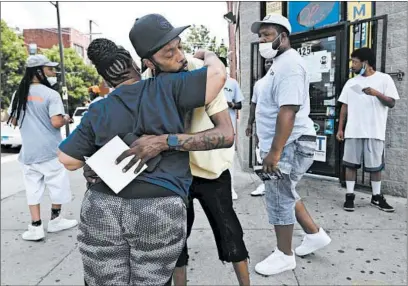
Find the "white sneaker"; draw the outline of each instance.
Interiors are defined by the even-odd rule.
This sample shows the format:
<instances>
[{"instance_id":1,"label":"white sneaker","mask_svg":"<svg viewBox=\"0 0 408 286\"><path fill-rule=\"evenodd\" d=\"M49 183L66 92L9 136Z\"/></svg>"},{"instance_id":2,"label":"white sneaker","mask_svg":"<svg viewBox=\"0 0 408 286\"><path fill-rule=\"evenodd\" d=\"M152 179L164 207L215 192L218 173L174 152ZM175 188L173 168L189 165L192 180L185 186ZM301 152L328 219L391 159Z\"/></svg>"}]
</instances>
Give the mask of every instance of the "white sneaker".
<instances>
[{"instance_id":1,"label":"white sneaker","mask_svg":"<svg viewBox=\"0 0 408 286\"><path fill-rule=\"evenodd\" d=\"M238 198L238 196L234 189L232 187L232 198L233 200L237 200Z\"/></svg>"},{"instance_id":2,"label":"white sneaker","mask_svg":"<svg viewBox=\"0 0 408 286\"><path fill-rule=\"evenodd\" d=\"M286 255L277 248L276 248L274 252L264 260L255 266L255 271L260 274L267 276L281 273L285 271L292 270L296 268L296 264L295 255L290 256Z\"/></svg>"},{"instance_id":3,"label":"white sneaker","mask_svg":"<svg viewBox=\"0 0 408 286\"><path fill-rule=\"evenodd\" d=\"M315 234L307 234L305 235L301 245L295 249L296 255L300 256L304 256L314 252L330 244L331 240L331 239L323 229L324 228L319 228L319 232Z\"/></svg>"},{"instance_id":4,"label":"white sneaker","mask_svg":"<svg viewBox=\"0 0 408 286\"><path fill-rule=\"evenodd\" d=\"M251 196L263 196L265 192L265 186L263 182L262 184L258 186L256 190L251 193Z\"/></svg>"},{"instance_id":5,"label":"white sneaker","mask_svg":"<svg viewBox=\"0 0 408 286\"><path fill-rule=\"evenodd\" d=\"M54 219L49 221L47 231L51 233L60 231L64 230L77 226L78 223L76 219L72 220L66 219L61 216L58 216L58 217Z\"/></svg>"},{"instance_id":6,"label":"white sneaker","mask_svg":"<svg viewBox=\"0 0 408 286\"><path fill-rule=\"evenodd\" d=\"M34 226L30 224L29 226L28 224L28 230L22 234L22 239L24 240L33 241L37 241L42 239L45 237L43 225L42 224L39 226Z\"/></svg>"}]
</instances>

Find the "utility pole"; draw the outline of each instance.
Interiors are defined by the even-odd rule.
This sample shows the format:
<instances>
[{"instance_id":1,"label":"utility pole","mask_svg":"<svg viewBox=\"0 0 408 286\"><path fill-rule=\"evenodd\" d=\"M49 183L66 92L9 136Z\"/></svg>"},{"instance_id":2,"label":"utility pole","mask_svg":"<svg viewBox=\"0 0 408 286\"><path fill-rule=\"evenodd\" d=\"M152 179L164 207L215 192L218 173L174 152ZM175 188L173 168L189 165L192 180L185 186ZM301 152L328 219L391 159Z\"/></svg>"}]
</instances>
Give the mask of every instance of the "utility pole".
<instances>
[{"instance_id":1,"label":"utility pole","mask_svg":"<svg viewBox=\"0 0 408 286\"><path fill-rule=\"evenodd\" d=\"M93 34L98 35L102 33L92 33L92 24L93 24L99 27L97 23L95 21L91 20L89 20L89 38L91 43L92 41L92 35L95 35Z\"/></svg>"},{"instance_id":2,"label":"utility pole","mask_svg":"<svg viewBox=\"0 0 408 286\"><path fill-rule=\"evenodd\" d=\"M51 2L55 7L57 12L57 20L59 39L60 64L61 70L61 76L62 92L62 96L66 114L69 114L68 93L67 89L65 76L64 59L64 49L62 37L62 33L60 21L59 4L57 0L55 4ZM68 137L70 133L69 124L68 122L65 126L66 130L66 136Z\"/></svg>"},{"instance_id":3,"label":"utility pole","mask_svg":"<svg viewBox=\"0 0 408 286\"><path fill-rule=\"evenodd\" d=\"M90 35L89 33L90 42L91 44L92 40L92 20L89 20L89 31Z\"/></svg>"}]
</instances>

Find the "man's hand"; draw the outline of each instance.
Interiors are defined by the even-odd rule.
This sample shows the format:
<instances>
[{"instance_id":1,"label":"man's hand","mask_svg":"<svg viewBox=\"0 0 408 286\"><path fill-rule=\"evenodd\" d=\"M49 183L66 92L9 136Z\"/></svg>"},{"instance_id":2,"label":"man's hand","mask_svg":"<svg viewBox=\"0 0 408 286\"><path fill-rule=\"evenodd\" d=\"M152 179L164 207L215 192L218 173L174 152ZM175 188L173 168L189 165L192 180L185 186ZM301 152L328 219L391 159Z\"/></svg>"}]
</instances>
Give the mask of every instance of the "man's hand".
<instances>
[{"instance_id":1,"label":"man's hand","mask_svg":"<svg viewBox=\"0 0 408 286\"><path fill-rule=\"evenodd\" d=\"M123 152L116 160L116 164L118 164L126 158L130 156L134 155L130 162L124 167L123 171L126 172L136 164L140 160L139 164L133 173L138 173L145 163L149 160L155 157L164 151L168 149L167 140L167 135L162 135L158 136L154 135L144 135L132 143L129 149Z\"/></svg>"},{"instance_id":2,"label":"man's hand","mask_svg":"<svg viewBox=\"0 0 408 286\"><path fill-rule=\"evenodd\" d=\"M272 154L274 153L269 152L267 156L263 159L263 171L273 176L275 176L279 179L281 179L284 177L283 176L280 170L277 165L280 159L280 155Z\"/></svg>"},{"instance_id":3,"label":"man's hand","mask_svg":"<svg viewBox=\"0 0 408 286\"><path fill-rule=\"evenodd\" d=\"M94 184L99 183L102 181L98 175L97 175L86 163L83 168L83 175L88 183Z\"/></svg>"},{"instance_id":4,"label":"man's hand","mask_svg":"<svg viewBox=\"0 0 408 286\"><path fill-rule=\"evenodd\" d=\"M229 107L229 108L233 109L235 105L234 102L227 102L227 103Z\"/></svg>"},{"instance_id":5,"label":"man's hand","mask_svg":"<svg viewBox=\"0 0 408 286\"><path fill-rule=\"evenodd\" d=\"M248 124L245 132L247 137L251 137L253 134L253 129L252 124Z\"/></svg>"},{"instance_id":6,"label":"man's hand","mask_svg":"<svg viewBox=\"0 0 408 286\"><path fill-rule=\"evenodd\" d=\"M65 124L73 123L73 119L67 114L65 114L63 118L65 119L63 120L67 123Z\"/></svg>"},{"instance_id":7,"label":"man's hand","mask_svg":"<svg viewBox=\"0 0 408 286\"><path fill-rule=\"evenodd\" d=\"M194 58L201 59L199 60L204 60L204 56L207 51L203 49L200 49L196 51L194 55Z\"/></svg>"},{"instance_id":8,"label":"man's hand","mask_svg":"<svg viewBox=\"0 0 408 286\"><path fill-rule=\"evenodd\" d=\"M254 135L255 139L255 144L259 149L259 139L257 135L256 134Z\"/></svg>"},{"instance_id":9,"label":"man's hand","mask_svg":"<svg viewBox=\"0 0 408 286\"><path fill-rule=\"evenodd\" d=\"M340 141L344 141L344 132L341 130L339 130L336 136L337 140Z\"/></svg>"},{"instance_id":10,"label":"man's hand","mask_svg":"<svg viewBox=\"0 0 408 286\"><path fill-rule=\"evenodd\" d=\"M378 91L370 87L366 87L368 88L365 88L362 90L365 94L377 97L378 96L382 94Z\"/></svg>"}]
</instances>

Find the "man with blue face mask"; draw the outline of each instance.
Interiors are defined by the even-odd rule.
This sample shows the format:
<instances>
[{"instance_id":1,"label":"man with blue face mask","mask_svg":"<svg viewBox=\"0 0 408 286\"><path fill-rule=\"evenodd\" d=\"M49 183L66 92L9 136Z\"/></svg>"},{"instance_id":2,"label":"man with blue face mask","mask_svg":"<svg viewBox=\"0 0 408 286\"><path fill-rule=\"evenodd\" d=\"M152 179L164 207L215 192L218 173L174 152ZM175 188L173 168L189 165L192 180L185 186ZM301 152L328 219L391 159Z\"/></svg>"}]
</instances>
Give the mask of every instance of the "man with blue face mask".
<instances>
[{"instance_id":1,"label":"man with blue face mask","mask_svg":"<svg viewBox=\"0 0 408 286\"><path fill-rule=\"evenodd\" d=\"M313 122L309 117L310 110L309 83L305 62L299 54L290 46L289 35L291 31L291 26L288 19L278 14L269 14L262 20L252 24L251 31L259 35L259 49L261 56L267 59L273 59L273 64L266 75L264 83L257 99L255 117L264 172L269 174L270 180L265 180L265 195L269 220L275 229L277 240L277 247L271 255L255 266L255 271L263 275L271 275L294 269L296 265L295 257L292 251L292 240L294 224L297 220L307 234L301 245L295 249L296 254L302 256L313 252L329 244L331 239L324 231L315 224L301 201L296 189L296 185L312 164L316 145L316 133L314 129Z\"/></svg>"},{"instance_id":2,"label":"man with blue face mask","mask_svg":"<svg viewBox=\"0 0 408 286\"><path fill-rule=\"evenodd\" d=\"M352 66L352 70L357 76L347 81L338 100L343 103L340 114L340 119L337 137L339 141L345 140L345 144L343 160L343 164L346 168L346 185L347 189L346 198L343 208L347 211L354 211L354 188L356 177L356 170L361 167L362 156L364 158L364 166L366 171L371 173L371 183L373 195L371 201L372 205L386 212L394 212L394 208L387 203L384 197L381 193L381 172L384 167L384 143L388 109L395 107L395 102L399 97L395 84L390 75L379 72L375 70L375 54L370 48L362 48L353 52L351 56ZM345 123L347 117L347 126Z\"/></svg>"}]
</instances>

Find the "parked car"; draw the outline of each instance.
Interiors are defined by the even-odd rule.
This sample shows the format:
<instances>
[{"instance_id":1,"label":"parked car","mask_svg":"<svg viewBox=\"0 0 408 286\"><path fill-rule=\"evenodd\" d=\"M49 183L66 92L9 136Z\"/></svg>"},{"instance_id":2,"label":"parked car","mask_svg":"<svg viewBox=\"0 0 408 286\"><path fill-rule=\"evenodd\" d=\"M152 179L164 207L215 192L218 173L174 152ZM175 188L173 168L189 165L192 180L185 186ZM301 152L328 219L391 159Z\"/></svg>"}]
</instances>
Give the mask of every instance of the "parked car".
<instances>
[{"instance_id":1,"label":"parked car","mask_svg":"<svg viewBox=\"0 0 408 286\"><path fill-rule=\"evenodd\" d=\"M88 110L88 106L83 106L85 107L77 107L74 112L72 118L74 122L71 124L70 125L70 132L72 132L80 123L82 119L82 117Z\"/></svg>"},{"instance_id":2,"label":"parked car","mask_svg":"<svg viewBox=\"0 0 408 286\"><path fill-rule=\"evenodd\" d=\"M1 145L6 148L22 146L22 141L20 131L18 127L16 129L15 127L5 122L1 122Z\"/></svg>"},{"instance_id":3,"label":"parked car","mask_svg":"<svg viewBox=\"0 0 408 286\"><path fill-rule=\"evenodd\" d=\"M18 147L22 146L22 140L20 131L19 127L15 127L11 124L7 124L7 122L1 122L1 146L5 148ZM61 127L61 134L63 139L66 138L66 132L65 127ZM71 132L74 128L70 126L70 130ZM80 118L79 121L77 122L80 122Z\"/></svg>"}]
</instances>

